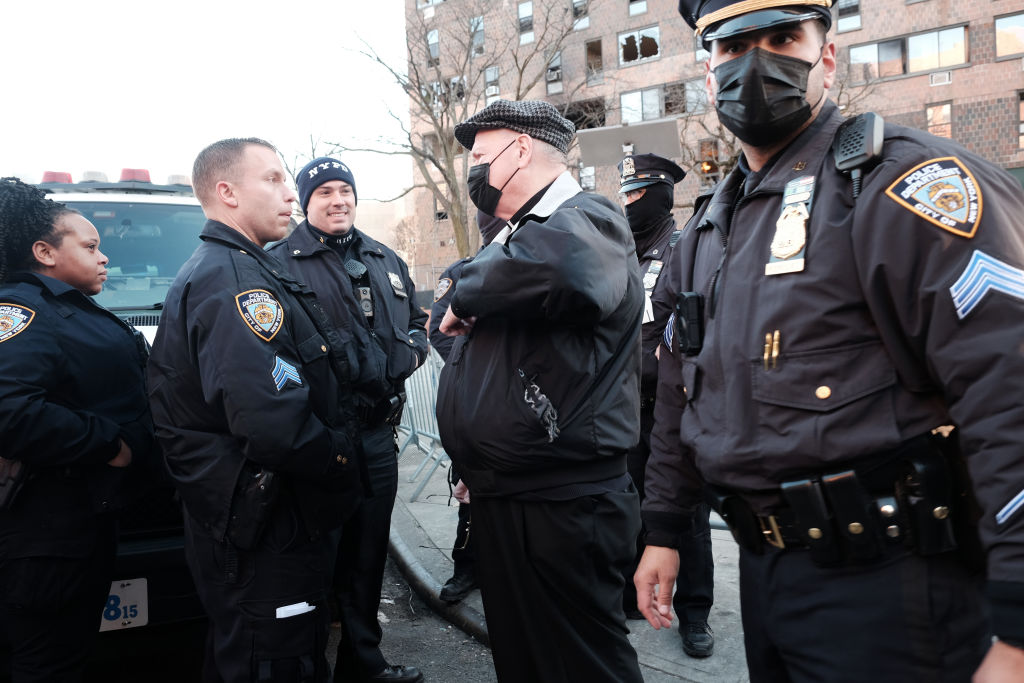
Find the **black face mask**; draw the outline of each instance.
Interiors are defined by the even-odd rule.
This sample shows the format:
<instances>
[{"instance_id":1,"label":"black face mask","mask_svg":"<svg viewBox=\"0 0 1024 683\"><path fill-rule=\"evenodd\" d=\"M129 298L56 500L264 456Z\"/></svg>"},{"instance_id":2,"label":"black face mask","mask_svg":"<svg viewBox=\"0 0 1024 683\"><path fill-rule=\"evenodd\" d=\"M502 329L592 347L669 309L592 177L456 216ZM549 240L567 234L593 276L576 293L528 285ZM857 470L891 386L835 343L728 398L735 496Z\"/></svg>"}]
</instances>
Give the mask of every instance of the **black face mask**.
<instances>
[{"instance_id":1,"label":"black face mask","mask_svg":"<svg viewBox=\"0 0 1024 683\"><path fill-rule=\"evenodd\" d=\"M673 203L674 189L672 185L658 182L645 187L644 195L632 203L625 205L625 214L635 238L644 236L653 229L654 225L671 212Z\"/></svg>"},{"instance_id":2,"label":"black face mask","mask_svg":"<svg viewBox=\"0 0 1024 683\"><path fill-rule=\"evenodd\" d=\"M800 59L777 54L756 47L741 57L721 63L713 70L717 83L716 107L720 122L743 142L758 147L782 140L795 131L810 118L813 108L805 98L809 73L816 65Z\"/></svg>"},{"instance_id":3,"label":"black face mask","mask_svg":"<svg viewBox=\"0 0 1024 683\"><path fill-rule=\"evenodd\" d=\"M489 182L489 172L491 163L503 154L517 140L513 139L491 162L484 163L473 166L469 169L467 180L468 196L478 209L484 213L493 216L496 210L504 188L518 172L518 167L500 189L494 188Z\"/></svg>"}]
</instances>

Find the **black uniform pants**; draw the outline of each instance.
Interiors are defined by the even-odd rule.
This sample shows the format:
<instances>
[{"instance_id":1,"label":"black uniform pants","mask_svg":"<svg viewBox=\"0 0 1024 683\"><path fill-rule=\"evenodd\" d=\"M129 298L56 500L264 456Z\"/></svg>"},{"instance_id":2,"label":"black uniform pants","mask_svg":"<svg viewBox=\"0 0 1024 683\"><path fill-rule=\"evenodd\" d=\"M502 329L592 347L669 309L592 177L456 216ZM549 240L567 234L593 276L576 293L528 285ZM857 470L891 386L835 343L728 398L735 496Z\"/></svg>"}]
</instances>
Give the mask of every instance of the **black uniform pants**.
<instances>
[{"instance_id":1,"label":"black uniform pants","mask_svg":"<svg viewBox=\"0 0 1024 683\"><path fill-rule=\"evenodd\" d=\"M372 495L361 502L352 516L348 518L335 536L338 540L333 577L333 587L343 634L338 645L334 681L359 681L380 672L388 665L379 647L382 637L382 630L377 618L387 555L391 516L397 491L397 457L394 428L384 425L362 432L362 442L369 473Z\"/></svg>"},{"instance_id":2,"label":"black uniform pants","mask_svg":"<svg viewBox=\"0 0 1024 683\"><path fill-rule=\"evenodd\" d=\"M703 503L694 519L692 530L681 537L679 549L680 566L673 598L673 608L679 620L679 627L683 632L688 623L706 623L714 601L714 566L709 521L710 507ZM641 437L639 443L627 453L627 468L643 502L644 498L645 467L650 454L650 435L653 424L653 415L649 409L641 412ZM636 539L636 554L627 572L623 606L634 609L636 604L636 590L632 580L646 547L641 530Z\"/></svg>"},{"instance_id":3,"label":"black uniform pants","mask_svg":"<svg viewBox=\"0 0 1024 683\"><path fill-rule=\"evenodd\" d=\"M68 683L81 681L86 663L99 629L102 611L111 585L116 547L116 522L113 514L97 517L95 551L86 557L33 557L12 559L0 558L0 627L3 631L3 638L11 647L11 683Z\"/></svg>"},{"instance_id":4,"label":"black uniform pants","mask_svg":"<svg viewBox=\"0 0 1024 683\"><path fill-rule=\"evenodd\" d=\"M478 533L477 579L480 584L497 679L507 683L601 683L629 683L642 681L635 651L629 643L622 606L623 575L633 553L633 541L639 528L639 509L635 490L581 497L565 501L536 502L484 497L473 499L474 533Z\"/></svg>"},{"instance_id":5,"label":"black uniform pants","mask_svg":"<svg viewBox=\"0 0 1024 683\"><path fill-rule=\"evenodd\" d=\"M474 576L476 559L476 543L475 539L476 533L472 528L472 511L471 504L460 503L458 507L456 537L451 555L454 562L454 576Z\"/></svg>"},{"instance_id":6,"label":"black uniform pants","mask_svg":"<svg viewBox=\"0 0 1024 683\"><path fill-rule=\"evenodd\" d=\"M200 597L210 619L203 676L204 683L321 683L327 680L329 671L325 655L328 626L326 603L328 544L327 540L311 540L291 502L281 497L255 549L239 550L208 535L199 523L185 514L186 557ZM277 608L305 602L315 609L290 616L278 618Z\"/></svg>"},{"instance_id":7,"label":"black uniform pants","mask_svg":"<svg viewBox=\"0 0 1024 683\"><path fill-rule=\"evenodd\" d=\"M878 562L834 568L816 567L805 550L773 550L761 556L740 549L741 608L747 659L751 683L814 682L847 683L968 682L990 646L990 631L979 577L969 575L954 552L924 559L901 548L893 548Z\"/></svg>"}]
</instances>

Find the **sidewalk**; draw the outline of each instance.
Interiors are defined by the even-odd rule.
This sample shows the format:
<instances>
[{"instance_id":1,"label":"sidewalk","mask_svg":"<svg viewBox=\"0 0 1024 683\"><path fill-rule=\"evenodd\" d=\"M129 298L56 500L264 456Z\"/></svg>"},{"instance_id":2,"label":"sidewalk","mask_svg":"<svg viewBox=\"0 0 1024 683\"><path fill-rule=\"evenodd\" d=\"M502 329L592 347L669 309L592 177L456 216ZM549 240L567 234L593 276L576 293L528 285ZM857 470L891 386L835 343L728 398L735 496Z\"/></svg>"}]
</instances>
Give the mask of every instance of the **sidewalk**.
<instances>
[{"instance_id":1,"label":"sidewalk","mask_svg":"<svg viewBox=\"0 0 1024 683\"><path fill-rule=\"evenodd\" d=\"M410 445L399 460L399 485L392 521L390 543L391 556L411 585L434 610L476 639L487 644L486 625L479 591L475 591L463 602L449 606L437 598L442 584L452 573L453 565L450 554L455 535L456 513L455 502L449 507L446 460L431 476L415 501L410 500L431 467L430 463L413 482L409 481L426 455ZM670 630L655 631L646 621L629 621L630 639L638 654L642 673L647 683L665 683L682 681L705 682L744 682L749 680L744 656L742 630L739 613L738 562L737 548L728 531L711 529L715 566L715 602L709 621L716 638L714 655L706 659L693 659L683 653L679 634L674 625Z\"/></svg>"}]
</instances>

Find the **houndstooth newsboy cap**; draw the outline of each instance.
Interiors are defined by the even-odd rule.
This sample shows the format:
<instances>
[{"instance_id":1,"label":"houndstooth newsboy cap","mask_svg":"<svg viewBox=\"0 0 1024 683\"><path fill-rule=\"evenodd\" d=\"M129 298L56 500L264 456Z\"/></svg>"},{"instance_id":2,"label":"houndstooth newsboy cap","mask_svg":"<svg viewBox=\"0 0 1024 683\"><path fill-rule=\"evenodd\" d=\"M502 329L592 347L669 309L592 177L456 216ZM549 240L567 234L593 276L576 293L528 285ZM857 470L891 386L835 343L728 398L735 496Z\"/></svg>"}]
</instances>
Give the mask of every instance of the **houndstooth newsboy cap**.
<instances>
[{"instance_id":1,"label":"houndstooth newsboy cap","mask_svg":"<svg viewBox=\"0 0 1024 683\"><path fill-rule=\"evenodd\" d=\"M508 129L531 136L533 138L550 144L565 154L575 134L575 125L561 115L556 108L546 101L533 100L521 101L511 101L499 99L456 126L454 132L457 139L465 148L472 149L477 131L488 129Z\"/></svg>"}]
</instances>

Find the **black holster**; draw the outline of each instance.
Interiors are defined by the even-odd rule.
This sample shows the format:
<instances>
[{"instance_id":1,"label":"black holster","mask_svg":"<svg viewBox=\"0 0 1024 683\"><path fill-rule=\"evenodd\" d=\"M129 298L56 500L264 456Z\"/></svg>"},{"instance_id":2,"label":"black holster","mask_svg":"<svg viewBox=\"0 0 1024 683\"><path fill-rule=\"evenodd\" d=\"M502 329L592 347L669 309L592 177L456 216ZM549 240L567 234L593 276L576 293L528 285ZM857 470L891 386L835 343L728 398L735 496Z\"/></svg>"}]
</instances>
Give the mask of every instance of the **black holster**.
<instances>
[{"instance_id":1,"label":"black holster","mask_svg":"<svg viewBox=\"0 0 1024 683\"><path fill-rule=\"evenodd\" d=\"M258 467L252 463L246 463L241 472L233 495L227 532L227 539L236 548L246 550L252 549L258 544L270 515L280 494L280 478L271 471Z\"/></svg>"}]
</instances>

